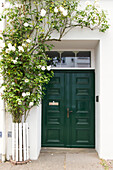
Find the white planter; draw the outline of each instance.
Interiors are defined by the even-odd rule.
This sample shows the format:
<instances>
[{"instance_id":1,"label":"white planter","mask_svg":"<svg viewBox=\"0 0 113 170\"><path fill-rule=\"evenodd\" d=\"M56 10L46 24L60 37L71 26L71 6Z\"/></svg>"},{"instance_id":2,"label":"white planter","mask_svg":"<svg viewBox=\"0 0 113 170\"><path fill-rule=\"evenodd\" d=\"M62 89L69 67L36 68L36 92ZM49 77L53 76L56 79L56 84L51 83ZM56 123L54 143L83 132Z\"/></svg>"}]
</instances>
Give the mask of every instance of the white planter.
<instances>
[{"instance_id":1,"label":"white planter","mask_svg":"<svg viewBox=\"0 0 113 170\"><path fill-rule=\"evenodd\" d=\"M12 161L21 162L21 161L25 161L29 160L29 138L28 127L28 123L12 123Z\"/></svg>"}]
</instances>

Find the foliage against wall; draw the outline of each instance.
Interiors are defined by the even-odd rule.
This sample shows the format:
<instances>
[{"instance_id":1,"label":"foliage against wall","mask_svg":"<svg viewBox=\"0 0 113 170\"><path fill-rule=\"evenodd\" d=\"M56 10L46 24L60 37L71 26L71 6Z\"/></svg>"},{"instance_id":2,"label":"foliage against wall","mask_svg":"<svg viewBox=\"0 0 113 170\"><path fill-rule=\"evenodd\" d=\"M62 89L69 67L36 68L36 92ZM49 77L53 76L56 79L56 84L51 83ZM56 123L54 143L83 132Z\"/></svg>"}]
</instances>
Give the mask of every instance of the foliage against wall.
<instances>
[{"instance_id":1,"label":"foliage against wall","mask_svg":"<svg viewBox=\"0 0 113 170\"><path fill-rule=\"evenodd\" d=\"M2 14L1 19L6 19L6 27L2 34L4 42L2 45L0 66L1 64L1 73L3 77L4 81L1 86L2 96L6 103L7 109L12 115L14 122L21 122L22 118L24 114L25 122L28 115L28 111L35 105L39 104L41 99L44 94L44 85L49 82L51 77L53 76L53 72L51 70L51 66L49 66L47 61L50 60L46 54L46 50L51 50L53 45L48 45L46 41L59 41L72 29L79 27L83 28L86 27L92 30L97 29L102 32L105 32L109 27L105 11L101 10L99 6L99 1L95 0L92 5L90 1L86 1L85 6L81 7L79 2L75 0L62 0L64 1L56 0L36 0L32 1L20 0L10 0L6 5L3 15ZM52 38L53 33L57 33L57 38Z\"/></svg>"}]
</instances>

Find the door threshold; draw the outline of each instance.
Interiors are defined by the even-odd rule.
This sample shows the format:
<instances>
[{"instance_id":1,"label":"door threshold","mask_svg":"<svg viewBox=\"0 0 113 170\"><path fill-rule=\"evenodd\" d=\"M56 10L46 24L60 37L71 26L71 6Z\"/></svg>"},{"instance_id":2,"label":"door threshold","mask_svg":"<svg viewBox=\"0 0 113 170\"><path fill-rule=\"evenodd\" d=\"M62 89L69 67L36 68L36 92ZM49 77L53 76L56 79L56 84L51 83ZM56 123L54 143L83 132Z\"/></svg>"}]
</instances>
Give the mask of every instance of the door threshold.
<instances>
[{"instance_id":1,"label":"door threshold","mask_svg":"<svg viewBox=\"0 0 113 170\"><path fill-rule=\"evenodd\" d=\"M56 147L42 147L41 149L41 153L60 153L64 152L65 154L65 152L74 153L80 153L82 152L85 153L83 152L88 153L92 153L96 152L95 148L70 148Z\"/></svg>"}]
</instances>

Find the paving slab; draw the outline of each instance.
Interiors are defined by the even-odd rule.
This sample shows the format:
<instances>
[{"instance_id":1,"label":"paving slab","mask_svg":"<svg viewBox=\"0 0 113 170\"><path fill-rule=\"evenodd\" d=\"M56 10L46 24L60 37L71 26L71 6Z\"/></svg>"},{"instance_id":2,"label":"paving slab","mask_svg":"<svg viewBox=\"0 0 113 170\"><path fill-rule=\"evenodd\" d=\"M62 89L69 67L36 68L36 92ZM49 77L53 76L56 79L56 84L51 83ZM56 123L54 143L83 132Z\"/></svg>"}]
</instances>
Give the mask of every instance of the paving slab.
<instances>
[{"instance_id":1,"label":"paving slab","mask_svg":"<svg viewBox=\"0 0 113 170\"><path fill-rule=\"evenodd\" d=\"M75 154L77 153L73 154L75 153L71 154L66 154L66 170L80 170L78 169L83 170L101 170L105 169L101 166L100 161L98 158L99 157L95 154L97 153L81 153Z\"/></svg>"},{"instance_id":2,"label":"paving slab","mask_svg":"<svg viewBox=\"0 0 113 170\"><path fill-rule=\"evenodd\" d=\"M106 161L102 160L99 159L97 153L94 149L85 149L65 148L42 148L40 155L38 160L35 161L31 161L31 162L24 165L13 165L9 162L4 163L0 163L0 170L105 170L113 170L112 163L113 165L113 161L111 161L107 162L109 164L110 162L110 166L106 165Z\"/></svg>"}]
</instances>

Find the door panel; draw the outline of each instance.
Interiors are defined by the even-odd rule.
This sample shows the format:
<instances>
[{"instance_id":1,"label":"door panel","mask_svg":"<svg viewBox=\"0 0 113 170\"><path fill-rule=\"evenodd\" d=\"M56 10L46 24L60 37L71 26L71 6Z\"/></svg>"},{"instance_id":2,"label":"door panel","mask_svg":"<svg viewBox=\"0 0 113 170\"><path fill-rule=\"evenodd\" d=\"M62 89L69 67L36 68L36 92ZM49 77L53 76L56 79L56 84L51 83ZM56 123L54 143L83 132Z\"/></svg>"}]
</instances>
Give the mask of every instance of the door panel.
<instances>
[{"instance_id":1,"label":"door panel","mask_svg":"<svg viewBox=\"0 0 113 170\"><path fill-rule=\"evenodd\" d=\"M72 105L73 114L71 114L72 124L71 128L71 132L72 146L83 147L94 146L94 95L94 73L92 72L87 73L89 72L83 73L85 72L82 72L78 73L72 73L72 94L71 93L72 102L71 107Z\"/></svg>"},{"instance_id":2,"label":"door panel","mask_svg":"<svg viewBox=\"0 0 113 170\"><path fill-rule=\"evenodd\" d=\"M55 73L55 75L50 82L47 87L46 96L44 97L43 104L43 143L50 147L51 143L53 146L63 146L64 144L64 124L64 73Z\"/></svg>"},{"instance_id":3,"label":"door panel","mask_svg":"<svg viewBox=\"0 0 113 170\"><path fill-rule=\"evenodd\" d=\"M42 126L43 124L42 131L42 146L53 146L74 147L94 147L94 133L95 135L94 128L94 105L95 107L94 100L95 96L94 87L94 72L92 71L55 71L54 79L53 77L47 87L46 94L43 101L43 109ZM68 111L69 109L69 113L68 115Z\"/></svg>"}]
</instances>

